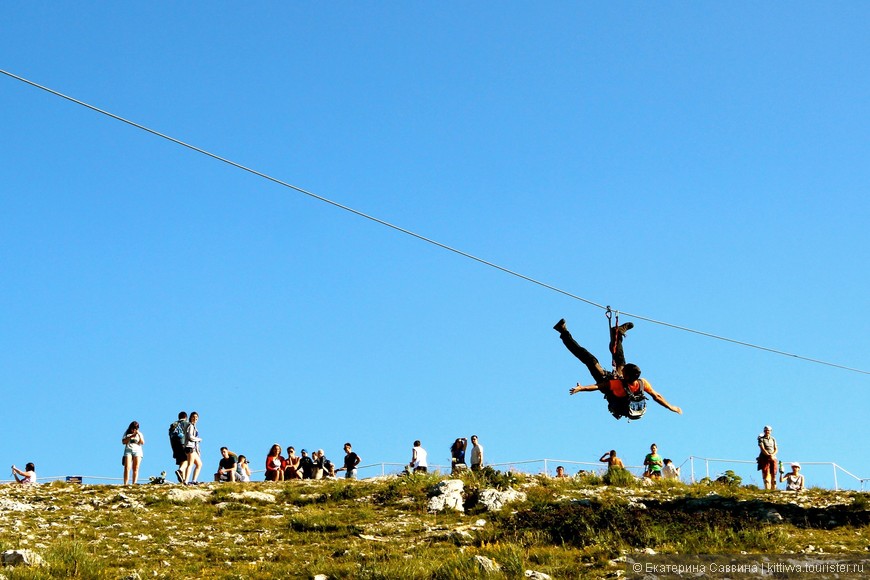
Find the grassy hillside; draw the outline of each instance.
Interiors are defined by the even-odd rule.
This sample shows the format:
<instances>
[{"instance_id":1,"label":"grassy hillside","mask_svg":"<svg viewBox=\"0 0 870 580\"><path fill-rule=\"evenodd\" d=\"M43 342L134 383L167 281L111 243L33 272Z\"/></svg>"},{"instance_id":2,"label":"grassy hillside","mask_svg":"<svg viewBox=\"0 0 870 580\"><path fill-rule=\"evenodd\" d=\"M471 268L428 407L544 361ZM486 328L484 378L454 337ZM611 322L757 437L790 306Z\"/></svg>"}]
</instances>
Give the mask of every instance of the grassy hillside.
<instances>
[{"instance_id":1,"label":"grassy hillside","mask_svg":"<svg viewBox=\"0 0 870 580\"><path fill-rule=\"evenodd\" d=\"M794 494L718 484L685 485L666 481L645 487L632 480L608 486L598 476L564 480L490 472L463 476L465 514L450 510L431 514L427 505L441 476L392 477L371 481L324 481L288 483L210 484L190 488L176 485L142 485L128 488L57 483L35 486L8 485L0 487L0 550L31 550L44 561L39 566L6 566L1 572L7 578L311 578L413 578L417 579L522 578L530 570L557 578L618 577L637 556L688 554L843 554L870 558L870 493L815 490ZM493 513L479 502L483 489L520 489L526 498ZM486 572L489 562L499 569Z\"/></svg>"}]
</instances>

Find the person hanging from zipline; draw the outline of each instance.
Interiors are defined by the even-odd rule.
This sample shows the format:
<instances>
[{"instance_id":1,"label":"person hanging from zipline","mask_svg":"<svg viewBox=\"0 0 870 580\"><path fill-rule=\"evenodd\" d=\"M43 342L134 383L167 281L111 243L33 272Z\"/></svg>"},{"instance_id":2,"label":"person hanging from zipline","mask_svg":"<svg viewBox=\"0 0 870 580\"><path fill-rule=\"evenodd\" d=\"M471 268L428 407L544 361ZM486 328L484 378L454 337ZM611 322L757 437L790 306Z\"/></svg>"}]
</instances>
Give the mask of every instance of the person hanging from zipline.
<instances>
[{"instance_id":1,"label":"person hanging from zipline","mask_svg":"<svg viewBox=\"0 0 870 580\"><path fill-rule=\"evenodd\" d=\"M608 403L608 409L617 420L625 416L630 420L641 419L646 409L646 394L660 405L675 413L682 414L682 409L672 405L660 394L654 390L648 381L640 377L641 371L638 366L630 363L626 364L622 343L625 333L635 326L630 322L620 325L617 314L616 325L610 327L610 349L612 356L613 371L605 371L595 356L590 353L576 342L568 330L564 319L560 320L553 328L560 333L560 337L567 349L587 367L596 384L585 386L579 383L568 391L571 395L581 392L601 391ZM610 322L612 312L608 306L607 317Z\"/></svg>"}]
</instances>

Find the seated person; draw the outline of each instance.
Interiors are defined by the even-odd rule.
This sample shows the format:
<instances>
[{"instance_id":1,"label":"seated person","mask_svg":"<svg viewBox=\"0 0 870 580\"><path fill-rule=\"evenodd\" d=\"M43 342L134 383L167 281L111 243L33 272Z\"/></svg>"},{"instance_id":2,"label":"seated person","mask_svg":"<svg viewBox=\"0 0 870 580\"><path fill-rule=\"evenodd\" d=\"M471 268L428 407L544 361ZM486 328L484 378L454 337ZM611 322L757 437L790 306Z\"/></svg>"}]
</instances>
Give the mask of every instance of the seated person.
<instances>
[{"instance_id":1,"label":"seated person","mask_svg":"<svg viewBox=\"0 0 870 580\"><path fill-rule=\"evenodd\" d=\"M302 479L302 472L300 468L301 457L295 454L295 450L293 446L288 446L287 449L288 454L284 464L284 480L289 480Z\"/></svg>"},{"instance_id":2,"label":"seated person","mask_svg":"<svg viewBox=\"0 0 870 580\"><path fill-rule=\"evenodd\" d=\"M227 447L223 447L220 449L222 457L219 463L219 468L214 476L214 480L222 482L230 481L232 482L236 480L236 475L237 455L229 451Z\"/></svg>"},{"instance_id":3,"label":"seated person","mask_svg":"<svg viewBox=\"0 0 870 580\"><path fill-rule=\"evenodd\" d=\"M334 463L324 456L322 449L320 452L320 456L323 462L323 479L336 479L336 469Z\"/></svg>"},{"instance_id":4,"label":"seated person","mask_svg":"<svg viewBox=\"0 0 870 580\"><path fill-rule=\"evenodd\" d=\"M671 459L665 458L663 461L662 476L664 479L668 479L679 480L680 476L680 467L675 467Z\"/></svg>"},{"instance_id":5,"label":"seated person","mask_svg":"<svg viewBox=\"0 0 870 580\"><path fill-rule=\"evenodd\" d=\"M14 465L11 467L13 475L17 483L22 484L36 484L35 464L31 462L27 463L24 471L20 470Z\"/></svg>"},{"instance_id":6,"label":"seated person","mask_svg":"<svg viewBox=\"0 0 870 580\"><path fill-rule=\"evenodd\" d=\"M313 479L322 479L324 475L324 460L325 458L322 449L312 452L312 473Z\"/></svg>"},{"instance_id":7,"label":"seated person","mask_svg":"<svg viewBox=\"0 0 870 580\"><path fill-rule=\"evenodd\" d=\"M274 444L271 448L265 462L265 481L284 481L284 474L285 460L281 453L282 449L278 444Z\"/></svg>"},{"instance_id":8,"label":"seated person","mask_svg":"<svg viewBox=\"0 0 870 580\"><path fill-rule=\"evenodd\" d=\"M301 456L299 460L299 469L301 473L303 479L314 479L314 463L312 458L308 456L307 450L303 449L301 451Z\"/></svg>"},{"instance_id":9,"label":"seated person","mask_svg":"<svg viewBox=\"0 0 870 580\"><path fill-rule=\"evenodd\" d=\"M243 482L251 482L251 472L248 460L245 455L239 455L238 460L236 466L236 471L235 475L236 481Z\"/></svg>"},{"instance_id":10,"label":"seated person","mask_svg":"<svg viewBox=\"0 0 870 580\"><path fill-rule=\"evenodd\" d=\"M780 476L780 482L786 482L786 491L803 491L805 486L805 478L800 472L801 467L799 463L791 463L792 472Z\"/></svg>"}]
</instances>

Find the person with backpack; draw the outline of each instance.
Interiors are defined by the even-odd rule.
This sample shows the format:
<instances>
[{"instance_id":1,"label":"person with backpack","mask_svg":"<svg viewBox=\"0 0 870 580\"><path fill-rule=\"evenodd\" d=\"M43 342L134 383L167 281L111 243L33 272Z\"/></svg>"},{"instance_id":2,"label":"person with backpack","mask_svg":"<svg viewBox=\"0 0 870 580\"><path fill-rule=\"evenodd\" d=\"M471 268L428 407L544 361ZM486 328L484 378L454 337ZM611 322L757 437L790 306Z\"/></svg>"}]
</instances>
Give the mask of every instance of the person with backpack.
<instances>
[{"instance_id":1,"label":"person with backpack","mask_svg":"<svg viewBox=\"0 0 870 580\"><path fill-rule=\"evenodd\" d=\"M188 414L184 411L178 412L178 420L170 424L168 433L174 459L177 466L175 473L179 483L184 483L184 475L187 469L187 453L184 447L188 422Z\"/></svg>"},{"instance_id":2,"label":"person with backpack","mask_svg":"<svg viewBox=\"0 0 870 580\"><path fill-rule=\"evenodd\" d=\"M772 427L768 425L763 427L763 432L758 436L757 441L759 449L759 454L757 458L757 468L761 471L765 489L776 489L776 475L778 463L777 458L778 448L776 440L772 435Z\"/></svg>"},{"instance_id":3,"label":"person with backpack","mask_svg":"<svg viewBox=\"0 0 870 580\"><path fill-rule=\"evenodd\" d=\"M682 414L681 408L670 404L664 397L653 389L649 382L642 378L640 368L633 364L626 364L623 352L622 343L625 333L633 327L631 322L611 328L611 351L613 360L614 372L605 371L595 356L577 343L567 329L565 319L560 319L553 328L560 333L560 338L568 350L586 366L596 384L584 386L579 383L568 391L571 395L581 392L601 391L608 403L608 409L617 420L623 417L633 420L640 419L645 412L647 394L660 405L677 414Z\"/></svg>"}]
</instances>

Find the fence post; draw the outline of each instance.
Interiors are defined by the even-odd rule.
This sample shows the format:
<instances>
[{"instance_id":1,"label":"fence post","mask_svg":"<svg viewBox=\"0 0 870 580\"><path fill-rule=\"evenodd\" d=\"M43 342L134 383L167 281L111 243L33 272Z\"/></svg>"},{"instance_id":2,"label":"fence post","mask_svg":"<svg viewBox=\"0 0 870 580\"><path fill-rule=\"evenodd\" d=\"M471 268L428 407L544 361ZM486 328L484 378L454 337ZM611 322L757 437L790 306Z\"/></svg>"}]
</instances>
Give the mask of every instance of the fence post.
<instances>
[{"instance_id":1,"label":"fence post","mask_svg":"<svg viewBox=\"0 0 870 580\"><path fill-rule=\"evenodd\" d=\"M690 456L691 477L691 481L693 484L696 483L694 469L694 456Z\"/></svg>"},{"instance_id":2,"label":"fence post","mask_svg":"<svg viewBox=\"0 0 870 580\"><path fill-rule=\"evenodd\" d=\"M543 463L544 469L544 473L545 475L549 475L548 466L548 460L544 458Z\"/></svg>"},{"instance_id":3,"label":"fence post","mask_svg":"<svg viewBox=\"0 0 870 580\"><path fill-rule=\"evenodd\" d=\"M832 463L833 469L834 483L835 491L839 490L838 486L837 475L837 467L838 467L836 463Z\"/></svg>"}]
</instances>

